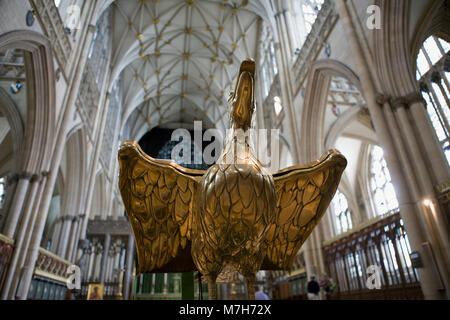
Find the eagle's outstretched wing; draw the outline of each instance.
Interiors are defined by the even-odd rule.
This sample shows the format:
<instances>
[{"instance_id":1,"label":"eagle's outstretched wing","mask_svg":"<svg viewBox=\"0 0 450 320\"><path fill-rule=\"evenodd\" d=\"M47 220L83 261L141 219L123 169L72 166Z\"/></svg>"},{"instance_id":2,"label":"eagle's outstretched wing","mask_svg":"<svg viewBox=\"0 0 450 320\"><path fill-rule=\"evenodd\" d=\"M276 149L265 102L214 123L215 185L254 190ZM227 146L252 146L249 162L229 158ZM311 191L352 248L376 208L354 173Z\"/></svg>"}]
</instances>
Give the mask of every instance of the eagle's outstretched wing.
<instances>
[{"instance_id":1,"label":"eagle's outstretched wing","mask_svg":"<svg viewBox=\"0 0 450 320\"><path fill-rule=\"evenodd\" d=\"M119 187L125 207L134 235L137 244L138 266L138 272L178 272L191 271L195 269L190 253L190 237L195 199L194 200L199 180L205 171L186 169L170 161L154 159L144 153L136 141L125 141L120 148L118 157L120 165Z\"/></svg>"},{"instance_id":2,"label":"eagle's outstretched wing","mask_svg":"<svg viewBox=\"0 0 450 320\"><path fill-rule=\"evenodd\" d=\"M342 174L347 164L345 157L335 150L331 150L315 162L307 165L290 167L273 174L277 197L275 222L270 226L266 240L266 257L261 269L266 270L290 270L297 252L325 212L337 189Z\"/></svg>"}]
</instances>

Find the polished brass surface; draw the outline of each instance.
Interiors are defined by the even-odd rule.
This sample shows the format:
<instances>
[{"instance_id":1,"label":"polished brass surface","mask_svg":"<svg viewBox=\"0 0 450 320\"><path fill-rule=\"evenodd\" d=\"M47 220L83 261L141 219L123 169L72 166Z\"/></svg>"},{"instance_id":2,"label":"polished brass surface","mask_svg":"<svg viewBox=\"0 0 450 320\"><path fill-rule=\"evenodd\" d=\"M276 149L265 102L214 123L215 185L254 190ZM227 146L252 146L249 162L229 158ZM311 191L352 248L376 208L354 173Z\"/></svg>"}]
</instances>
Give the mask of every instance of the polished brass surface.
<instances>
[{"instance_id":1,"label":"polished brass surface","mask_svg":"<svg viewBox=\"0 0 450 320\"><path fill-rule=\"evenodd\" d=\"M253 298L255 275L258 270L289 270L299 249L323 215L336 191L342 174L346 166L346 159L336 150L330 151L314 163L283 169L272 176L259 162L247 137L238 133L249 129L254 108L254 80L255 64L252 59L242 62L235 89L229 99L232 132L226 140L223 152L215 164L206 171L186 169L170 161L153 159L144 153L135 141L125 141L119 151L120 172L119 186L127 213L135 236L138 256L138 272L180 272L198 269L209 281L209 298L216 299L215 282L224 267L230 267L239 272L246 278L249 298Z\"/></svg>"}]
</instances>

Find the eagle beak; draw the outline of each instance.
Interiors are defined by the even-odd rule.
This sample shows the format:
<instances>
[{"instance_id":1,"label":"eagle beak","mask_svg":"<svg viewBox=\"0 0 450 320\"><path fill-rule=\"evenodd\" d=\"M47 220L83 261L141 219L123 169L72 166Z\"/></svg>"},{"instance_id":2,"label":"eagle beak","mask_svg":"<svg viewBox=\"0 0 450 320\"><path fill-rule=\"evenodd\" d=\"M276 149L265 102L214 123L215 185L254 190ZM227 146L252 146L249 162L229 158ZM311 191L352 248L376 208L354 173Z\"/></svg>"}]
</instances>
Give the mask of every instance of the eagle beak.
<instances>
[{"instance_id":1,"label":"eagle beak","mask_svg":"<svg viewBox=\"0 0 450 320\"><path fill-rule=\"evenodd\" d=\"M250 127L251 123L251 118L253 113L254 107L254 85L255 63L253 59L246 59L241 64L239 73L232 101L232 117L235 123L236 127L241 129L246 130Z\"/></svg>"}]
</instances>

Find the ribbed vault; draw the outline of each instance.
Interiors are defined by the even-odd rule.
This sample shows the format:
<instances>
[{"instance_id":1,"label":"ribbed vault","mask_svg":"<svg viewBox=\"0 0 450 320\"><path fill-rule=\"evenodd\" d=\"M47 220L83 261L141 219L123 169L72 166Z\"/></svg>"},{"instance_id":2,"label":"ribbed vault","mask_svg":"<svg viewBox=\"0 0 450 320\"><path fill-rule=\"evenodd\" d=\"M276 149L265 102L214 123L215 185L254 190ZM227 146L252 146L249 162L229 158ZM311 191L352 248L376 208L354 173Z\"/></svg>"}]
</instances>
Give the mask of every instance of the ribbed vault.
<instances>
[{"instance_id":1,"label":"ribbed vault","mask_svg":"<svg viewBox=\"0 0 450 320\"><path fill-rule=\"evenodd\" d=\"M120 75L123 88L123 102L124 110L122 124L133 127L133 131L142 133L144 126L148 129L172 121L184 123L194 120L204 120L223 130L227 125L226 99L232 86L241 61L246 58L256 56L256 42L260 16L267 16L267 9L258 1L239 0L235 1L177 0L152 1L148 0L115 0L111 6L112 10L113 50L112 58L113 72L112 80Z\"/></svg>"}]
</instances>

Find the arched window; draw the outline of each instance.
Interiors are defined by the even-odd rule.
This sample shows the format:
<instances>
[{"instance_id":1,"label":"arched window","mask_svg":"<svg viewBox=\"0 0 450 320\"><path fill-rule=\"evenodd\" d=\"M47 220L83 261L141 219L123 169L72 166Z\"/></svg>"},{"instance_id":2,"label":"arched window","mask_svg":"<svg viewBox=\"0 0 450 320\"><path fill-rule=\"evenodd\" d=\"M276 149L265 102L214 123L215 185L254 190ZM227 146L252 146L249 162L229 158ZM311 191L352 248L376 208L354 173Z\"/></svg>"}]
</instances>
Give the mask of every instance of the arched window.
<instances>
[{"instance_id":1,"label":"arched window","mask_svg":"<svg viewBox=\"0 0 450 320\"><path fill-rule=\"evenodd\" d=\"M348 201L344 194L337 190L332 202L333 202L333 206L338 234L346 232L352 228L352 222L348 205Z\"/></svg>"},{"instance_id":2,"label":"arched window","mask_svg":"<svg viewBox=\"0 0 450 320\"><path fill-rule=\"evenodd\" d=\"M6 191L6 178L4 177L0 177L0 209L2 209L4 204L4 202Z\"/></svg>"},{"instance_id":3,"label":"arched window","mask_svg":"<svg viewBox=\"0 0 450 320\"><path fill-rule=\"evenodd\" d=\"M277 96L275 97L274 98L274 107L276 116L278 116L281 112L283 108L281 102L281 98Z\"/></svg>"},{"instance_id":4,"label":"arched window","mask_svg":"<svg viewBox=\"0 0 450 320\"><path fill-rule=\"evenodd\" d=\"M317 17L324 2L324 0L303 0L302 3L302 10L305 23L305 25L307 33L311 31L313 25Z\"/></svg>"},{"instance_id":5,"label":"arched window","mask_svg":"<svg viewBox=\"0 0 450 320\"><path fill-rule=\"evenodd\" d=\"M449 53L450 49L450 43L433 36L425 40L422 47L419 51L417 59L417 70L416 75L419 82L423 98L425 99L427 106L427 111L448 162L450 164L450 94L450 80L449 65L450 57Z\"/></svg>"},{"instance_id":6,"label":"arched window","mask_svg":"<svg viewBox=\"0 0 450 320\"><path fill-rule=\"evenodd\" d=\"M82 0L54 0L54 4L58 9L61 19L63 23L64 27L68 33L73 34L73 32L81 28L81 14L83 10L84 5L86 1Z\"/></svg>"},{"instance_id":7,"label":"arched window","mask_svg":"<svg viewBox=\"0 0 450 320\"><path fill-rule=\"evenodd\" d=\"M269 27L263 28L262 39L260 48L261 56L261 65L260 69L263 82L263 93L265 99L268 95L274 79L278 72L276 60L275 46L274 43L273 36Z\"/></svg>"},{"instance_id":8,"label":"arched window","mask_svg":"<svg viewBox=\"0 0 450 320\"><path fill-rule=\"evenodd\" d=\"M384 215L396 212L399 210L399 206L396 194L386 162L384 158L384 153L382 148L378 146L373 146L370 155L370 189L375 209L376 215Z\"/></svg>"},{"instance_id":9,"label":"arched window","mask_svg":"<svg viewBox=\"0 0 450 320\"><path fill-rule=\"evenodd\" d=\"M111 20L112 18L111 11L109 9L102 14L96 27L96 31L94 35L88 57L92 70L95 76L95 80L98 85L100 90L101 80L104 74L106 67L107 62L110 43L111 39Z\"/></svg>"}]
</instances>

